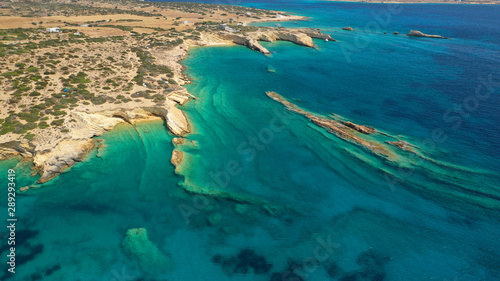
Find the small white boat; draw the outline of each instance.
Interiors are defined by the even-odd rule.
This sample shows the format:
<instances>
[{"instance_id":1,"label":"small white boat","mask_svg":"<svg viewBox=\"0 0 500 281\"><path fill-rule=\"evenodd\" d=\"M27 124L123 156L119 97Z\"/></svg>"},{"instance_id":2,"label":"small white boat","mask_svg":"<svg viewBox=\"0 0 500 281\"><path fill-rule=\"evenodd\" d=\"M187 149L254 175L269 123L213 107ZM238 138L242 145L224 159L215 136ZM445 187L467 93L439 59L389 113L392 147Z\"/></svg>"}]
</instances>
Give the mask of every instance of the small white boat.
<instances>
[{"instance_id":1,"label":"small white boat","mask_svg":"<svg viewBox=\"0 0 500 281\"><path fill-rule=\"evenodd\" d=\"M330 41L326 38L325 41L326 42Z\"/></svg>"},{"instance_id":2,"label":"small white boat","mask_svg":"<svg viewBox=\"0 0 500 281\"><path fill-rule=\"evenodd\" d=\"M279 24L275 24L276 27L281 27L281 25Z\"/></svg>"}]
</instances>

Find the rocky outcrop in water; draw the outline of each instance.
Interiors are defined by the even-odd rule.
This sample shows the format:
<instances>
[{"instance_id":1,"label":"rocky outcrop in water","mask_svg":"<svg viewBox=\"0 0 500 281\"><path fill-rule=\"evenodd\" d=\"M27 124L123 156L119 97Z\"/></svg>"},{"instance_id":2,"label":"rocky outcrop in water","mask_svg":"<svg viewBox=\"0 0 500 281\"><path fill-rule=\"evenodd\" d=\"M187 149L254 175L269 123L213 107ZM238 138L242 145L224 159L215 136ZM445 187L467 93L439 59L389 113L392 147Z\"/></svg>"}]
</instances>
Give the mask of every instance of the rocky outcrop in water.
<instances>
[{"instance_id":1,"label":"rocky outcrop in water","mask_svg":"<svg viewBox=\"0 0 500 281\"><path fill-rule=\"evenodd\" d=\"M423 37L432 38L445 39L449 39L449 37L445 37L438 35L433 35L425 34L419 31L415 30L411 30L407 35L407 36L416 37Z\"/></svg>"},{"instance_id":2,"label":"rocky outcrop in water","mask_svg":"<svg viewBox=\"0 0 500 281\"><path fill-rule=\"evenodd\" d=\"M340 121L340 122L348 127L353 129L359 132L366 134L371 134L377 131L376 130L376 129L368 126L355 124L349 121Z\"/></svg>"},{"instance_id":3,"label":"rocky outcrop in water","mask_svg":"<svg viewBox=\"0 0 500 281\"><path fill-rule=\"evenodd\" d=\"M378 155L391 160L397 159L397 155L380 143L371 139L364 138L352 131L357 131L366 134L370 134L376 131L375 129L367 126L358 125L348 121L339 120L327 118L321 116L307 111L290 102L275 92L268 92L266 93L269 97L282 104L289 110L301 114L310 120L315 124L326 129L331 133L344 140L352 142Z\"/></svg>"},{"instance_id":4,"label":"rocky outcrop in water","mask_svg":"<svg viewBox=\"0 0 500 281\"><path fill-rule=\"evenodd\" d=\"M350 31L354 31L355 30L351 27L343 27L342 30Z\"/></svg>"},{"instance_id":5,"label":"rocky outcrop in water","mask_svg":"<svg viewBox=\"0 0 500 281\"><path fill-rule=\"evenodd\" d=\"M352 133L349 128L338 121L319 117L309 114L305 116L310 119L313 123L328 130L332 133L345 140L347 140L355 143L378 155L385 157L392 160L398 158L394 153L378 142L362 138Z\"/></svg>"},{"instance_id":6,"label":"rocky outcrop in water","mask_svg":"<svg viewBox=\"0 0 500 281\"><path fill-rule=\"evenodd\" d=\"M416 152L412 145L406 142L401 140L396 140L398 141L387 141L386 143L399 148L400 149L411 152L415 153Z\"/></svg>"},{"instance_id":7,"label":"rocky outcrop in water","mask_svg":"<svg viewBox=\"0 0 500 281\"><path fill-rule=\"evenodd\" d=\"M410 177L401 177L401 168L417 169L426 176L441 183L437 185L424 185L420 182L412 181L412 185L418 190L428 195L432 200L448 199L451 193L454 198L460 198L460 203L452 206L461 209L465 203L471 208L480 208L484 210L499 211L497 196L490 188L478 190L475 186L481 176L490 172L475 169L471 169L432 158L424 154L421 147L401 140L396 136L377 130L370 134L365 134L353 128L360 128L353 125L347 126L345 118L331 114L327 116L307 111L292 103L275 92L266 92L269 97L285 106L290 111L302 115L310 121L340 139L362 148L380 158L387 161L388 166L382 170L392 182L387 182L391 188L402 182L410 180ZM372 159L366 155L359 154L356 150L349 147L342 147L339 142L339 146L349 154L379 169L378 159ZM357 272L352 275L346 276L347 280L353 280L358 274Z\"/></svg>"},{"instance_id":8,"label":"rocky outcrop in water","mask_svg":"<svg viewBox=\"0 0 500 281\"><path fill-rule=\"evenodd\" d=\"M180 145L184 144L186 139L185 138L177 137L172 139L172 143L175 145Z\"/></svg>"},{"instance_id":9,"label":"rocky outcrop in water","mask_svg":"<svg viewBox=\"0 0 500 281\"><path fill-rule=\"evenodd\" d=\"M171 156L171 162L174 166L176 171L177 171L181 164L183 160L183 151L182 151L175 149L174 149Z\"/></svg>"}]
</instances>

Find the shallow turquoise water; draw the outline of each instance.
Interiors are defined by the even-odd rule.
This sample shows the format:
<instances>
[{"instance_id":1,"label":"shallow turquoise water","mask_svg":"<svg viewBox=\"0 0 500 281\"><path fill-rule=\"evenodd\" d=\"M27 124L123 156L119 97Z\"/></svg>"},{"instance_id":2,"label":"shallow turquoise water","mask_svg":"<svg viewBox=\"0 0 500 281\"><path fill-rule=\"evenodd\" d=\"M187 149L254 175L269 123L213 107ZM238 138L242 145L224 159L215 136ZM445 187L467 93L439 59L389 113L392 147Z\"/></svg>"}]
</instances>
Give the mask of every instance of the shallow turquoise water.
<instances>
[{"instance_id":1,"label":"shallow turquoise water","mask_svg":"<svg viewBox=\"0 0 500 281\"><path fill-rule=\"evenodd\" d=\"M185 179L175 174L170 162L172 137L161 122L143 123L135 127L123 126L103 136L105 147L29 196L18 196L18 242L18 280L38 280L40 273L48 280L301 280L290 271L306 280L500 280L499 205L499 103L498 90L483 100L459 125L445 113L468 98L480 82L479 78L494 74L494 79L500 80L495 68L499 62L499 34L494 11L480 7L466 11L456 7L429 5L408 6L384 31L415 29L455 37L449 41L411 38L380 33L362 34L369 44L346 57L345 49L356 45L357 34L338 30L343 25L364 26L375 6L352 3L290 2L288 10L315 17L312 21L286 26L318 26L332 33L340 42L315 41L317 50L283 42L263 44L274 54L268 57L240 46L195 48L185 62L194 83L186 87L199 99L184 107L195 129L189 137L196 145L183 146L189 165L182 170L189 184L212 190L224 191L271 202L285 211L274 216L260 208L260 204L239 204L235 201L198 196L185 192L180 185ZM371 126L419 146L429 159L417 164L404 160L404 169L339 139L268 98L265 91L275 91L307 110L322 114L336 113L354 122ZM149 275L122 251L121 244L128 228L146 227L151 241L172 259L173 270L154 276ZM29 164L21 163L16 167L19 187L31 183ZM432 130L442 128L449 138L429 147ZM0 163L1 174L18 163L13 160ZM274 2L265 7L287 9L282 2ZM265 258L264 266L259 257L242 250L249 248ZM466 25L460 20L473 17L482 19ZM244 267L257 264L258 272ZM287 269L287 263L297 263L293 270ZM390 186L386 178L399 180ZM215 256L222 255L223 267ZM479 27L470 31L467 26Z\"/></svg>"}]
</instances>

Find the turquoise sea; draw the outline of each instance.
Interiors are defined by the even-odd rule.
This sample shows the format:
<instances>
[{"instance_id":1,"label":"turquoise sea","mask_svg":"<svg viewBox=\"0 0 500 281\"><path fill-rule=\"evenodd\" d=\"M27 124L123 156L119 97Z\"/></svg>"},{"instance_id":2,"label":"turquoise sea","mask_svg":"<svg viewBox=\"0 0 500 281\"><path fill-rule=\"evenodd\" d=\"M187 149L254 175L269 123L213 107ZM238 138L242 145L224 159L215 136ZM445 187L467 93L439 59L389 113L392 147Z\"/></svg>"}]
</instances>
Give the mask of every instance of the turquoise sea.
<instances>
[{"instance_id":1,"label":"turquoise sea","mask_svg":"<svg viewBox=\"0 0 500 281\"><path fill-rule=\"evenodd\" d=\"M338 42L315 40L316 50L286 42L262 43L273 55L267 56L240 46L193 48L184 63L193 83L186 87L198 99L187 104L184 108L193 126L189 144L179 147L186 154L186 162L177 175L170 163L173 139L162 122L141 123L135 127L124 125L102 136L105 146L31 195L17 197L17 272L14 279L0 271L0 280L186 280L252 280L279 281L324 280L500 280L500 16L500 6L482 5L401 5L298 1L224 3L282 10L310 17L310 21L281 23L285 27L316 27L332 35ZM306 110L325 115L336 114L355 123L367 125L415 145L422 157L405 156L395 162L380 158L353 144L340 139L266 96L265 91L274 91ZM126 255L122 246L127 230L133 228L146 228L151 242L170 259L171 267L152 270ZM37 179L29 176L29 164L11 160L0 163L0 172L7 176L7 169L15 167L18 186L29 185ZM447 40L392 35L395 30L404 35L412 29L452 37ZM184 188L214 191L232 196L202 196L187 192ZM2 231L0 249L4 266L7 258L6 233ZM154 266L157 260L148 247L140 254ZM344 26L353 26L354 32L340 30ZM0 195L6 199L6 189L2 188Z\"/></svg>"}]
</instances>

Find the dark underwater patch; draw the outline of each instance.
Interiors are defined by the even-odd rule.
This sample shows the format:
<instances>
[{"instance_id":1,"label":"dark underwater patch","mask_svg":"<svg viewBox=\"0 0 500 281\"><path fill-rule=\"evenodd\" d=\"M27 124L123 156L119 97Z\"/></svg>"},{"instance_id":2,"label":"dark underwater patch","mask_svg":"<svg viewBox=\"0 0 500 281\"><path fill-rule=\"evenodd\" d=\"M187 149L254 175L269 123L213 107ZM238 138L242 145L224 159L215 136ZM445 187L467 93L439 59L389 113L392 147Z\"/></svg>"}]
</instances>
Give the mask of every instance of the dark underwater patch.
<instances>
[{"instance_id":1,"label":"dark underwater patch","mask_svg":"<svg viewBox=\"0 0 500 281\"><path fill-rule=\"evenodd\" d=\"M294 261L289 261L287 266L284 270L283 272L276 272L271 275L270 281L304 281L307 279L302 275L300 273L302 269L302 265Z\"/></svg>"},{"instance_id":2,"label":"dark underwater patch","mask_svg":"<svg viewBox=\"0 0 500 281\"><path fill-rule=\"evenodd\" d=\"M339 280L342 281L381 281L385 280L386 275L385 271L385 267L391 258L380 253L373 249L369 249L359 254L356 261L359 267L357 270L349 272L343 275Z\"/></svg>"},{"instance_id":3,"label":"dark underwater patch","mask_svg":"<svg viewBox=\"0 0 500 281\"><path fill-rule=\"evenodd\" d=\"M219 265L221 267L225 274L229 275L236 274L246 274L251 273L252 269L254 274L265 274L270 272L272 265L266 260L264 256L256 254L254 250L250 249L242 249L237 255L233 256L228 256L216 255L212 257L212 262Z\"/></svg>"}]
</instances>

